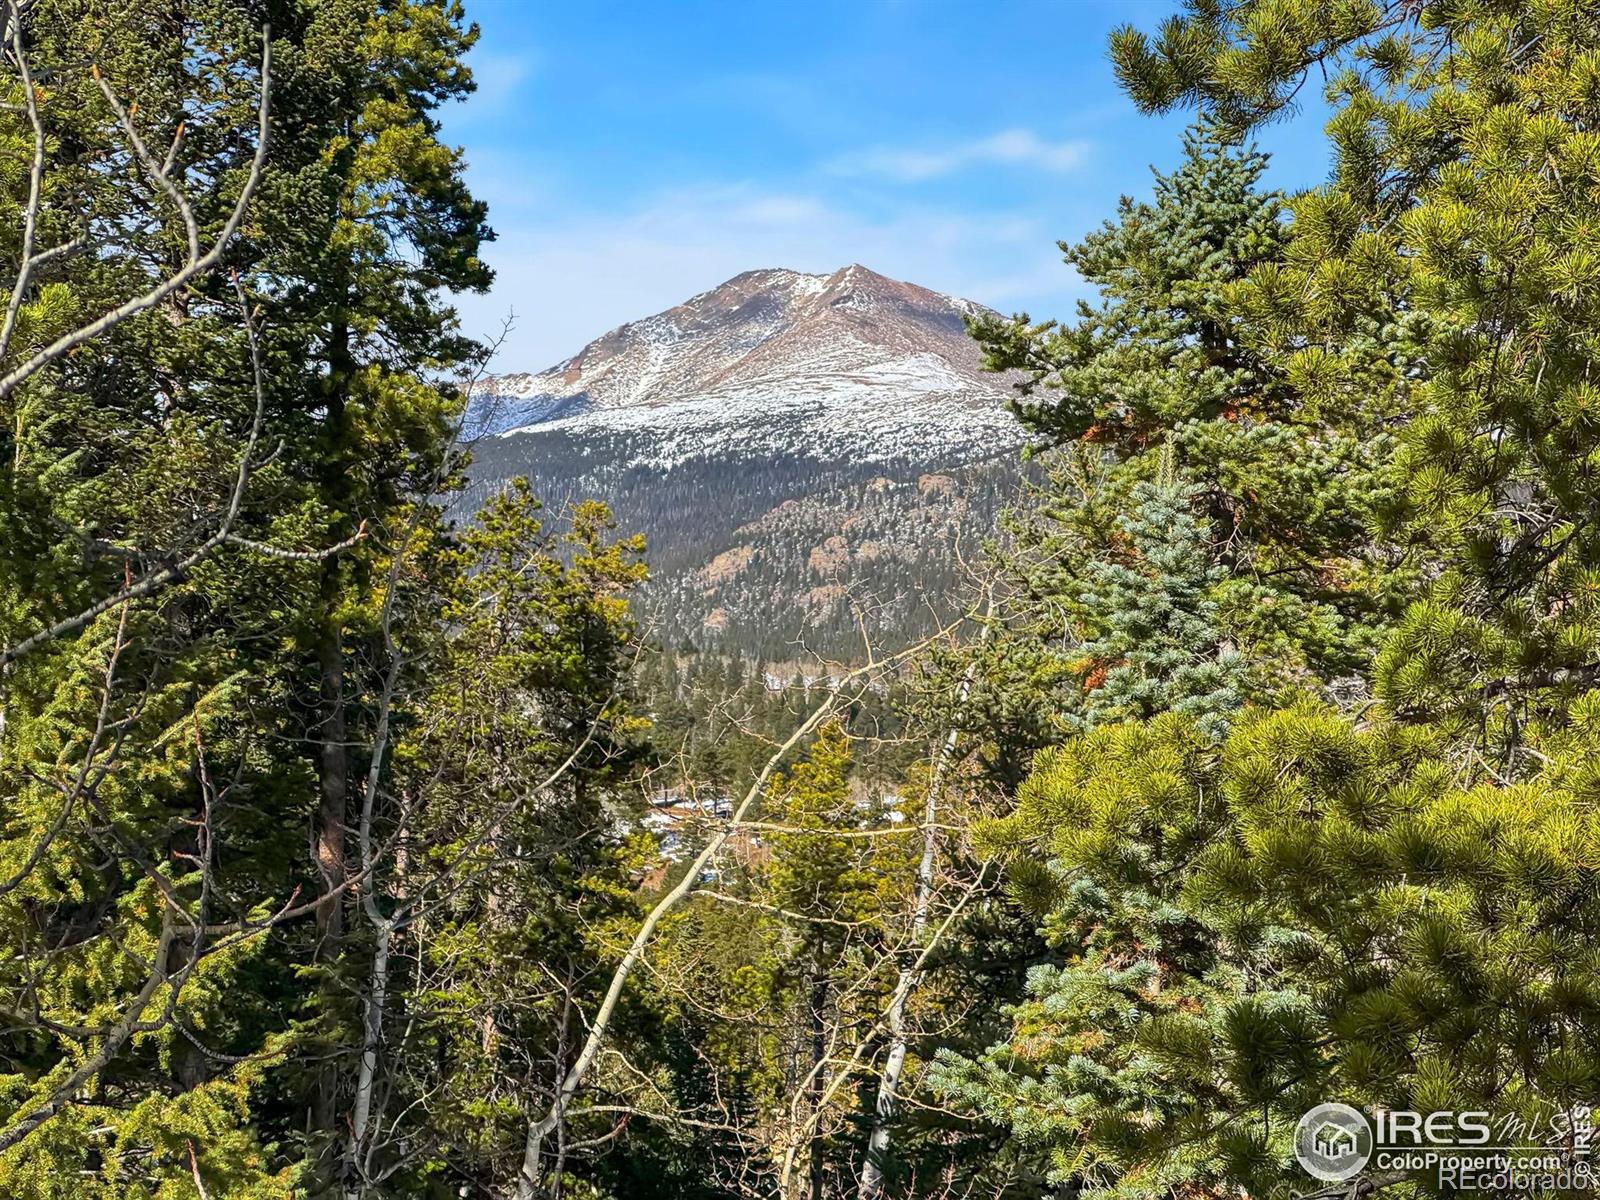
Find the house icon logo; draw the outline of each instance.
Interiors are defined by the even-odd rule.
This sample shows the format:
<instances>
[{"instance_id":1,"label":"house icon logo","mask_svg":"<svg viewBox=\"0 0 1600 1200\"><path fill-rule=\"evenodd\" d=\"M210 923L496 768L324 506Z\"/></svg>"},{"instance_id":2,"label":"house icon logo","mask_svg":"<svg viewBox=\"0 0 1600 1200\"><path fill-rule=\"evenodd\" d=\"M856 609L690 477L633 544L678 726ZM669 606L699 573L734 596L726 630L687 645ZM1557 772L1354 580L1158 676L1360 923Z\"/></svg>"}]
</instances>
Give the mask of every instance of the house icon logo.
<instances>
[{"instance_id":1,"label":"house icon logo","mask_svg":"<svg viewBox=\"0 0 1600 1200\"><path fill-rule=\"evenodd\" d=\"M1302 1167L1314 1178L1328 1182L1344 1181L1356 1176L1367 1164L1373 1151L1373 1136L1366 1118L1356 1109L1342 1103L1323 1103L1309 1110L1297 1124L1294 1139L1295 1156Z\"/></svg>"}]
</instances>

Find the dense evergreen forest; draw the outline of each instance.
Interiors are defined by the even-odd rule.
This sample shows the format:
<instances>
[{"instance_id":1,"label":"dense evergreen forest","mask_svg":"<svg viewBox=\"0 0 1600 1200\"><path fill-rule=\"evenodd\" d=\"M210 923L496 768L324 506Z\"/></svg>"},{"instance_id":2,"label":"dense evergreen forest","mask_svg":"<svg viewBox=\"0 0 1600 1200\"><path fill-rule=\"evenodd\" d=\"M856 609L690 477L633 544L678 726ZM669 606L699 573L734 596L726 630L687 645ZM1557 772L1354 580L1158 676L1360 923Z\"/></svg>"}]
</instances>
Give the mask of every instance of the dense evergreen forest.
<instances>
[{"instance_id":1,"label":"dense evergreen forest","mask_svg":"<svg viewBox=\"0 0 1600 1200\"><path fill-rule=\"evenodd\" d=\"M1295 1162L1295 1123L1316 1103L1559 1119L1556 1157L1582 1163L1600 1069L1600 11L1573 0L1190 0L1155 32L1119 30L1108 52L1140 110L1193 116L1154 184L1064 254L1098 296L1061 320L985 317L971 327L994 370L1020 373L1017 407L1038 472L959 571L958 610L805 658L791 641L698 645L640 618L651 553L599 498L541 498L526 480L469 492L464 399L488 352L461 334L450 296L488 286L489 215L439 131L440 106L469 94L475 30L456 0L2 0L0 371L0 1194L45 1198L1033 1198L1459 1196L1426 1169L1367 1170L1324 1188ZM1251 133L1320 87L1329 102L1327 183L1292 197L1270 191ZM1592 1194L1571 1182L1478 1188L1493 1196Z\"/></svg>"}]
</instances>

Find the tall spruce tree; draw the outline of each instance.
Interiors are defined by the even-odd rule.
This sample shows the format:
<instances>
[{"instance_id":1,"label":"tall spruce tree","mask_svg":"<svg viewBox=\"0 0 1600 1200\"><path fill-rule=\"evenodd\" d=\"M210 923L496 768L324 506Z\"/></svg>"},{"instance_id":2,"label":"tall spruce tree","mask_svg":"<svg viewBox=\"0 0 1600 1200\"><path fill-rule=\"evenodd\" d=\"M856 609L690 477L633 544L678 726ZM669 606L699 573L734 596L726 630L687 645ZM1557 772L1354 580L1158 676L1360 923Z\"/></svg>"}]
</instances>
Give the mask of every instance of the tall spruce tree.
<instances>
[{"instance_id":1,"label":"tall spruce tree","mask_svg":"<svg viewBox=\"0 0 1600 1200\"><path fill-rule=\"evenodd\" d=\"M366 769L389 657L380 628L392 556L412 552L408 539L442 521L433 497L452 483L452 441L463 401L453 382L476 364L480 350L460 334L444 292L486 288L491 275L477 254L488 233L484 206L465 189L461 153L441 141L438 111L474 87L463 57L478 38L457 0L337 0L284 11L273 35L284 43L286 104L261 210L252 228L251 265L266 281L263 316L271 371L284 388L277 426L289 441L281 483L296 537L331 545L366 533L349 553L323 560L308 572L302 599L283 623L277 671L320 797L310 841L307 889L323 897L304 949L323 969L283 985L298 990L315 981L303 1028L322 1038L321 1067L303 1080L312 1136L306 1150L324 1182L332 1180L335 1147L345 1142L356 1084L361 981L367 978L365 931L348 949L340 944L358 902L348 865L355 848L350 828ZM432 630L428 592L449 587L443 582L408 590L398 653L417 660ZM303 1113L285 1116L290 1129L308 1127Z\"/></svg>"},{"instance_id":2,"label":"tall spruce tree","mask_svg":"<svg viewBox=\"0 0 1600 1200\"><path fill-rule=\"evenodd\" d=\"M987 755L1007 786L1016 787L1034 750L1113 711L1150 716L1185 694L1177 660L1225 659L1233 682L1216 710L1344 680L1355 689L1383 630L1401 612L1411 578L1403 548L1377 536L1397 498L1391 425L1405 401L1404 378L1340 406L1306 395L1295 372L1274 357L1240 294L1246 280L1279 270L1290 240L1282 197L1260 186L1267 159L1211 121L1184 134L1182 165L1157 177L1152 201L1122 200L1118 219L1065 251L1067 261L1102 294L1098 303L1082 302L1075 324L987 317L973 326L991 368L1021 373L1016 408L1046 466L1045 478L1012 514L1009 547L1002 556L995 636L982 648L984 662L971 711ZM1138 675L1148 680L1145 699L1121 710L1111 699ZM1204 629L1166 616L1203 613ZM1177 593L1194 585L1206 593L1184 602ZM1180 584L1172 570L1194 573L1194 584Z\"/></svg>"},{"instance_id":3,"label":"tall spruce tree","mask_svg":"<svg viewBox=\"0 0 1600 1200\"><path fill-rule=\"evenodd\" d=\"M1204 121L1183 138L1183 161L1172 173L1158 173L1151 201L1123 200L1117 219L1064 251L1069 263L1102 292L1070 325L988 317L974 326L992 369L1021 372L1017 414L1034 433L1045 476L1012 514L990 617L990 636L956 657L978 660L971 702L959 715L980 772L1006 793L1024 787L1036 752L1106 725L1176 711L1190 716L1217 741L1245 704L1347 681L1398 607L1369 532L1383 503L1388 440L1364 441L1302 402L1293 385L1260 354L1231 297L1240 280L1284 251L1283 199L1260 185L1267 159ZM1020 998L1025 966L1068 946L1044 927L1044 946L1024 933L1046 910L1019 905L1022 890L992 904L983 926L1012 925L1010 963L976 952L1003 996ZM1002 1120L1022 1177L1030 1175L1037 1146L1022 1126ZM952 1037L945 1056L981 1057L980 1042ZM1030 987L1043 999L1055 985L1037 976Z\"/></svg>"}]
</instances>

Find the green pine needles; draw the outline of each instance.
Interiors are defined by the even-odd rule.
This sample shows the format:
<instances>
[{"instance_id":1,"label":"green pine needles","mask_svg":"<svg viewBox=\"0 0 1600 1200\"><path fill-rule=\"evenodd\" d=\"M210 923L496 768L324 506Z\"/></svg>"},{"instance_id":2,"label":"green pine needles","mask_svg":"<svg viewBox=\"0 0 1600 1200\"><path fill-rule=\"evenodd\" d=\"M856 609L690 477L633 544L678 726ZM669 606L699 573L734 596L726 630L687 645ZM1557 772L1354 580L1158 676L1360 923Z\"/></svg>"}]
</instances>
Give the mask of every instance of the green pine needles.
<instances>
[{"instance_id":1,"label":"green pine needles","mask_svg":"<svg viewBox=\"0 0 1600 1200\"><path fill-rule=\"evenodd\" d=\"M945 1094L1036 1148L1058 1180L1103 1197L1271 1195L1312 1186L1291 1158L1296 1119L1320 1100L1425 1111L1486 1109L1511 1118L1592 1103L1600 1078L1587 1050L1600 1032L1600 966L1591 944L1600 917L1599 624L1600 425L1593 419L1600 336L1593 243L1600 212L1600 16L1582 4L1194 2L1153 37L1123 29L1111 49L1124 85L1146 109L1196 104L1205 115L1181 170L1069 257L1107 296L1072 329L992 322L983 330L994 366L1030 372L1018 410L1040 437L1085 465L1055 472L1051 502L1025 524L1024 550L1072 545L1081 559L1024 575L1035 612L1078 596L1069 635L1101 665L1069 710L1078 735L1038 757L1013 814L985 831L1053 949L1013 1011L1011 1036L982 1057L944 1056L937 1077ZM1224 147L1288 107L1311 75L1327 79L1335 170L1328 186L1248 215L1236 182L1255 160ZM1436 1177L1371 1174L1364 1186L1437 1195ZM1198 686L1195 658L1170 652L1179 637L1218 648ZM1178 487L1161 488L1154 447L1171 456Z\"/></svg>"},{"instance_id":2,"label":"green pine needles","mask_svg":"<svg viewBox=\"0 0 1600 1200\"><path fill-rule=\"evenodd\" d=\"M985 831L995 849L1017 855L1010 874L1060 958L1029 977L1029 998L1014 1010L1012 1039L975 1062L946 1057L938 1084L1048 1155L1058 1179L1078 1181L1093 1196L1268 1194L1307 1184L1291 1157L1290 1137L1300 1114L1323 1099L1426 1110L1481 1109L1522 1116L1588 1102L1600 1079L1587 1047L1600 1019L1600 969L1588 940L1600 912L1595 896L1597 742L1577 741L1543 778L1507 788L1488 780L1464 787L1437 731L1387 720L1358 728L1334 711L1310 704L1244 716L1221 747L1178 714L1105 728L1042 758L1013 815ZM1580 705L1591 723L1600 695Z\"/></svg>"},{"instance_id":3,"label":"green pine needles","mask_svg":"<svg viewBox=\"0 0 1600 1200\"><path fill-rule=\"evenodd\" d=\"M1082 728L1169 711L1193 714L1200 726L1218 737L1226 728L1226 717L1242 704L1243 660L1220 626L1220 606L1213 592L1226 573L1210 560L1207 530L1190 507L1197 488L1140 480L1130 491L1131 510L1115 520L1123 554L1088 562L1079 599L1087 636L1079 648L1091 671L1099 671L1097 686L1085 693L1083 711L1068 718Z\"/></svg>"}]
</instances>

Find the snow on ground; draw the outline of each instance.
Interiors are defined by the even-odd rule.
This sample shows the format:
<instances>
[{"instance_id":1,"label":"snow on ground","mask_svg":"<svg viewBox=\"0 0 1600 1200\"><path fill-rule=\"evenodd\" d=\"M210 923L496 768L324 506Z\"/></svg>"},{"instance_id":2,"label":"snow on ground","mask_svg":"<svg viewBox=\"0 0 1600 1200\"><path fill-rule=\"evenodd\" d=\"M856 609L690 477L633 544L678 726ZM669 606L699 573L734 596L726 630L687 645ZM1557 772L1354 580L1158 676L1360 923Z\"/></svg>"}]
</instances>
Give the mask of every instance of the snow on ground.
<instances>
[{"instance_id":1,"label":"snow on ground","mask_svg":"<svg viewBox=\"0 0 1600 1200\"><path fill-rule=\"evenodd\" d=\"M533 431L578 435L648 433L651 437L631 464L666 469L694 458L741 458L802 451L815 457L882 461L941 453L991 441L998 448L1018 441L1017 424L989 392L975 388L934 354L916 354L847 372L814 372L797 379L788 375L752 379L692 397L647 405L598 409L518 427L503 434L506 438Z\"/></svg>"}]
</instances>

